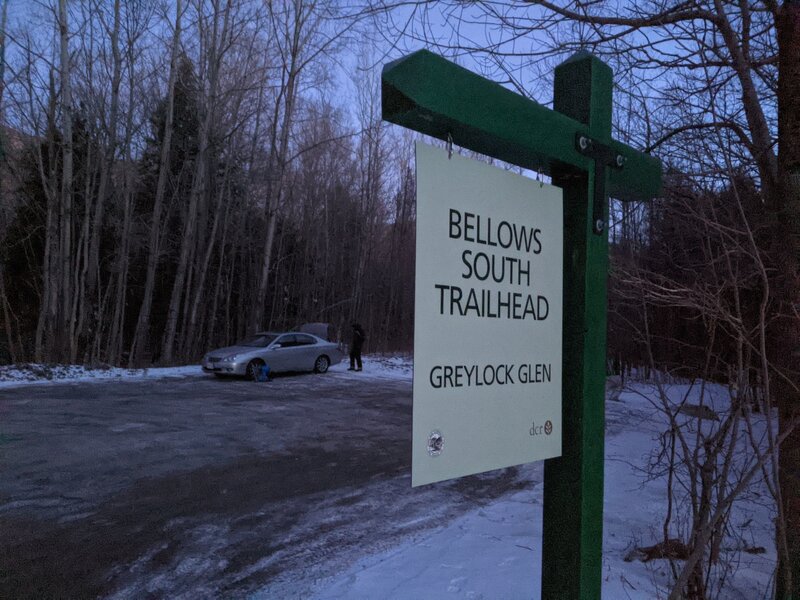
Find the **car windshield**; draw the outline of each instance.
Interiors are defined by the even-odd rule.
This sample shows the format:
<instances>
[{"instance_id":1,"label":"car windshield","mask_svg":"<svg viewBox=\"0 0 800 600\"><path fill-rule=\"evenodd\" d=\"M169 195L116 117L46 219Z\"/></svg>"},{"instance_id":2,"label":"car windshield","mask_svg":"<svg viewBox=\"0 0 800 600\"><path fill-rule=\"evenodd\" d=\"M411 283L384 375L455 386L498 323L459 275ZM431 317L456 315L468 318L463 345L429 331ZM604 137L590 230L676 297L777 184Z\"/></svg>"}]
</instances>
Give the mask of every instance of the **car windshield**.
<instances>
[{"instance_id":1,"label":"car windshield","mask_svg":"<svg viewBox=\"0 0 800 600\"><path fill-rule=\"evenodd\" d=\"M258 347L264 347L268 346L271 342L275 340L277 336L275 335L262 334L258 334L247 338L241 341L236 344L237 346Z\"/></svg>"}]
</instances>

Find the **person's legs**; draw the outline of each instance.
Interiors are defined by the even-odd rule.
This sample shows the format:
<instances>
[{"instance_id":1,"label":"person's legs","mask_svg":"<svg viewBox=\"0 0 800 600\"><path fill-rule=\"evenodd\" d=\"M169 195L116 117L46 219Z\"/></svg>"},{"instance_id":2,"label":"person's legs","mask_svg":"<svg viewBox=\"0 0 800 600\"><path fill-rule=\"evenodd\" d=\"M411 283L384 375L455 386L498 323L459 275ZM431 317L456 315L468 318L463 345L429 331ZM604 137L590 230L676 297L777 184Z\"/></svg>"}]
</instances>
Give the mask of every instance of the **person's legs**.
<instances>
[{"instance_id":1,"label":"person's legs","mask_svg":"<svg viewBox=\"0 0 800 600\"><path fill-rule=\"evenodd\" d=\"M356 355L357 368L358 372L362 370L362 362L361 353L359 350Z\"/></svg>"},{"instance_id":2,"label":"person's legs","mask_svg":"<svg viewBox=\"0 0 800 600\"><path fill-rule=\"evenodd\" d=\"M350 366L348 370L355 370L356 351L352 350L351 350L349 355L350 361ZM359 358L359 363L360 361L360 356Z\"/></svg>"}]
</instances>

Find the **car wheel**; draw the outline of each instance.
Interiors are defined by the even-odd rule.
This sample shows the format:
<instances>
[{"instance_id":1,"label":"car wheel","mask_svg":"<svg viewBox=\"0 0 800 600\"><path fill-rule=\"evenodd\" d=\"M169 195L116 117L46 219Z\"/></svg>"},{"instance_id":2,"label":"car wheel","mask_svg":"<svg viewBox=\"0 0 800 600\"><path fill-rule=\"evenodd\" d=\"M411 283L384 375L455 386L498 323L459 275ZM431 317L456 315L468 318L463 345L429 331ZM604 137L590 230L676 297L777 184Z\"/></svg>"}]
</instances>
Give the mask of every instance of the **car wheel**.
<instances>
[{"instance_id":1,"label":"car wheel","mask_svg":"<svg viewBox=\"0 0 800 600\"><path fill-rule=\"evenodd\" d=\"M258 359L252 359L248 364L246 368L246 378L252 381L256 381L258 372L265 364L262 360Z\"/></svg>"},{"instance_id":2,"label":"car wheel","mask_svg":"<svg viewBox=\"0 0 800 600\"><path fill-rule=\"evenodd\" d=\"M329 369L330 361L328 357L324 355L320 355L316 360L314 366L314 372L319 373L324 373Z\"/></svg>"}]
</instances>

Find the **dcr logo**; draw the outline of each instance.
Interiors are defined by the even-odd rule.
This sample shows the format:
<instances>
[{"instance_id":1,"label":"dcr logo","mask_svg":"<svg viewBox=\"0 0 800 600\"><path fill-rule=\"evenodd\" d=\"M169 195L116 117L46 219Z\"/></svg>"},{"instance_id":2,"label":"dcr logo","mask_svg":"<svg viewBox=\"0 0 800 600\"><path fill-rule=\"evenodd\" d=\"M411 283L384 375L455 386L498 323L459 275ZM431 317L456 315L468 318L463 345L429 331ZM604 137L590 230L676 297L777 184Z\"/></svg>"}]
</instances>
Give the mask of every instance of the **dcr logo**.
<instances>
[{"instance_id":1,"label":"dcr logo","mask_svg":"<svg viewBox=\"0 0 800 600\"><path fill-rule=\"evenodd\" d=\"M542 425L537 425L535 421L532 422L532 425L529 431L529 436L535 436L539 435L544 434L549 436L553 430L553 426L552 421L548 420Z\"/></svg>"}]
</instances>

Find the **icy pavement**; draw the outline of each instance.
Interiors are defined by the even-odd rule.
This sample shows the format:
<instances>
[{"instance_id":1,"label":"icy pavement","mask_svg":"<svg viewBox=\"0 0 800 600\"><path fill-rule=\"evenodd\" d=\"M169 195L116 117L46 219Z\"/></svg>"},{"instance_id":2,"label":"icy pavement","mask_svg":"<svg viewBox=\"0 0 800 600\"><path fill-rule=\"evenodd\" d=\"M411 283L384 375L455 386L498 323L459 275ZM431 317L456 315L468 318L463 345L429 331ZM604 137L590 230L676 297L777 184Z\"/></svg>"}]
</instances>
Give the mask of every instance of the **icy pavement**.
<instances>
[{"instance_id":1,"label":"icy pavement","mask_svg":"<svg viewBox=\"0 0 800 600\"><path fill-rule=\"evenodd\" d=\"M417 489L410 486L411 384L409 362L366 358L363 372L349 372L342 364L326 375L304 374L280 376L263 383L204 375L167 379L123 377L89 382L64 380L0 390L0 590L9 597L213 598L246 597L270 586L269 598L305 598L313 582L344 571L358 558L377 555L425 531L439 526L528 483L512 468Z\"/></svg>"}]
</instances>

